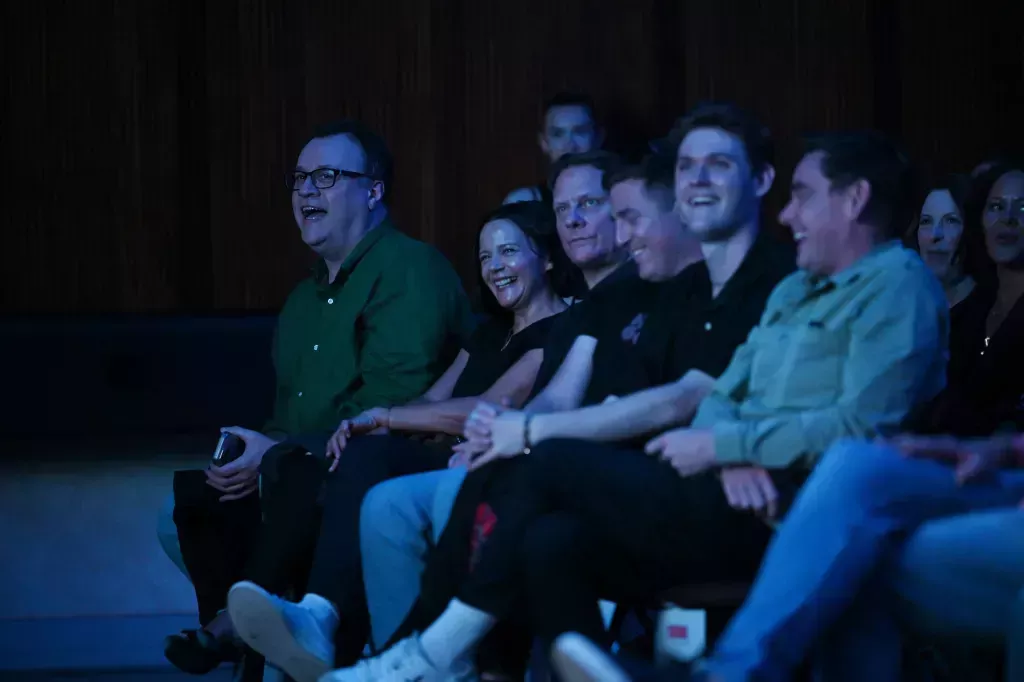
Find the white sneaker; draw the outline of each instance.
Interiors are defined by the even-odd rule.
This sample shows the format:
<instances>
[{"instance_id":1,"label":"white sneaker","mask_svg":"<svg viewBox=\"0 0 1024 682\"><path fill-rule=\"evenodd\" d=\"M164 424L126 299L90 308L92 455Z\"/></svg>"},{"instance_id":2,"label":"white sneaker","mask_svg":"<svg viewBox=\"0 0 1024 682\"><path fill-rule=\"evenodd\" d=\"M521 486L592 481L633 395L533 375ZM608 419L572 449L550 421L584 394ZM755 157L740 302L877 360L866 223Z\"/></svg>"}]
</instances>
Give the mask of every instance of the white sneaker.
<instances>
[{"instance_id":1,"label":"white sneaker","mask_svg":"<svg viewBox=\"0 0 1024 682\"><path fill-rule=\"evenodd\" d=\"M296 604L272 595L257 585L248 581L235 584L228 593L228 610L237 633L246 644L265 657L267 661L281 668L297 682L315 682L334 666L334 636L338 626L338 617L330 603L315 595L307 595L302 602Z\"/></svg>"},{"instance_id":2,"label":"white sneaker","mask_svg":"<svg viewBox=\"0 0 1024 682\"><path fill-rule=\"evenodd\" d=\"M478 679L475 668L468 660L458 662L448 670L438 669L425 657L417 634L398 643L393 647L375 657L364 659L352 667L333 671L320 678L319 682L474 682Z\"/></svg>"},{"instance_id":3,"label":"white sneaker","mask_svg":"<svg viewBox=\"0 0 1024 682\"><path fill-rule=\"evenodd\" d=\"M631 677L606 652L588 639L576 633L567 633L557 638L552 648L551 657L552 663L560 678L565 682L629 682Z\"/></svg>"}]
</instances>

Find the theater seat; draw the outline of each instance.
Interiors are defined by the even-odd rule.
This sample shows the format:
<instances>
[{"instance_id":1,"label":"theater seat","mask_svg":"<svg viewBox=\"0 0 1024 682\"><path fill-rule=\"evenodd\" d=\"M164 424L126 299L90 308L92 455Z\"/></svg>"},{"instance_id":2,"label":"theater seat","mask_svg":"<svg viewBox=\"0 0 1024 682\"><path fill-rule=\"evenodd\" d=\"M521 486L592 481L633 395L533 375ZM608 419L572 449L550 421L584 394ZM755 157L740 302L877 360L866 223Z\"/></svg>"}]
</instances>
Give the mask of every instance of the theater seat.
<instances>
[{"instance_id":1,"label":"theater seat","mask_svg":"<svg viewBox=\"0 0 1024 682\"><path fill-rule=\"evenodd\" d=\"M658 601L664 604L673 604L681 607L697 609L728 609L735 610L741 605L750 589L751 582L724 582L684 585L677 586L661 594Z\"/></svg>"}]
</instances>

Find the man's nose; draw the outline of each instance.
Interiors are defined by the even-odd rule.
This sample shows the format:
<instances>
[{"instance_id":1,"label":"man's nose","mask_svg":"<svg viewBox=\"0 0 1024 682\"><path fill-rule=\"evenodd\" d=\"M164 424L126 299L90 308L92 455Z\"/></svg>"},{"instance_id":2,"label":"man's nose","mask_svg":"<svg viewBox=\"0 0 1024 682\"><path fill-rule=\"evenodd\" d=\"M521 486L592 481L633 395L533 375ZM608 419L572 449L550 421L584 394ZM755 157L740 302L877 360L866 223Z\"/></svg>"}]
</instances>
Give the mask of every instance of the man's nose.
<instances>
[{"instance_id":1,"label":"man's nose","mask_svg":"<svg viewBox=\"0 0 1024 682\"><path fill-rule=\"evenodd\" d=\"M629 225L625 221L616 221L616 244L620 247L628 245L632 237L632 231Z\"/></svg>"},{"instance_id":2,"label":"man's nose","mask_svg":"<svg viewBox=\"0 0 1024 682\"><path fill-rule=\"evenodd\" d=\"M579 206L573 206L570 211L567 220L567 225L574 228L583 227L584 221L580 212Z\"/></svg>"},{"instance_id":3,"label":"man's nose","mask_svg":"<svg viewBox=\"0 0 1024 682\"><path fill-rule=\"evenodd\" d=\"M298 190L299 196L313 196L319 194L319 188L317 188L313 179L311 176L307 176L302 182Z\"/></svg>"},{"instance_id":4,"label":"man's nose","mask_svg":"<svg viewBox=\"0 0 1024 682\"><path fill-rule=\"evenodd\" d=\"M778 216L778 223L788 226L791 226L793 210L793 202L788 202L784 207Z\"/></svg>"}]
</instances>

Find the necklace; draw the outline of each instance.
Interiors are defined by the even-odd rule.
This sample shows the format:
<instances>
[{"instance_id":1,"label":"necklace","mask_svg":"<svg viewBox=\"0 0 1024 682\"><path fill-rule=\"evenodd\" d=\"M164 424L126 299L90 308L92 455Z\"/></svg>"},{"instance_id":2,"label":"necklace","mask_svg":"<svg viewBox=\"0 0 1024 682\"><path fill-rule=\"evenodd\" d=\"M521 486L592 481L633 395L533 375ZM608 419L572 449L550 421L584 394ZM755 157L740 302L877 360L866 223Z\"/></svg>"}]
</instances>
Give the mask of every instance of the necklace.
<instances>
[{"instance_id":1,"label":"necklace","mask_svg":"<svg viewBox=\"0 0 1024 682\"><path fill-rule=\"evenodd\" d=\"M505 350L509 344L513 335L513 328L510 328L508 334L504 343L501 348L501 352Z\"/></svg>"}]
</instances>

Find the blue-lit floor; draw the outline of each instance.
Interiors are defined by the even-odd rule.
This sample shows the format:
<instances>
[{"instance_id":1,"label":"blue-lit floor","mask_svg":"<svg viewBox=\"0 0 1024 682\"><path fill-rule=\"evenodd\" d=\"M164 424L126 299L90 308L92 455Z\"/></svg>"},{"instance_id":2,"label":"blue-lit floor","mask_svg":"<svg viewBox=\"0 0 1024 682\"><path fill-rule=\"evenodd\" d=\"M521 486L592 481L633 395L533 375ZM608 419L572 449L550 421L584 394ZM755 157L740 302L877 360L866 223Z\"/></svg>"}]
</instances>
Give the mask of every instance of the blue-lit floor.
<instances>
[{"instance_id":1,"label":"blue-lit floor","mask_svg":"<svg viewBox=\"0 0 1024 682\"><path fill-rule=\"evenodd\" d=\"M55 680L137 681L187 679L169 667L162 655L162 637L196 624L194 595L188 582L162 553L155 533L156 515L169 491L174 469L204 465L208 455L205 440L192 444L173 439L141 445L84 448L73 444L12 458L14 445L5 445L5 458L0 467L0 680ZM230 669L202 678L219 682L230 679Z\"/></svg>"}]
</instances>

